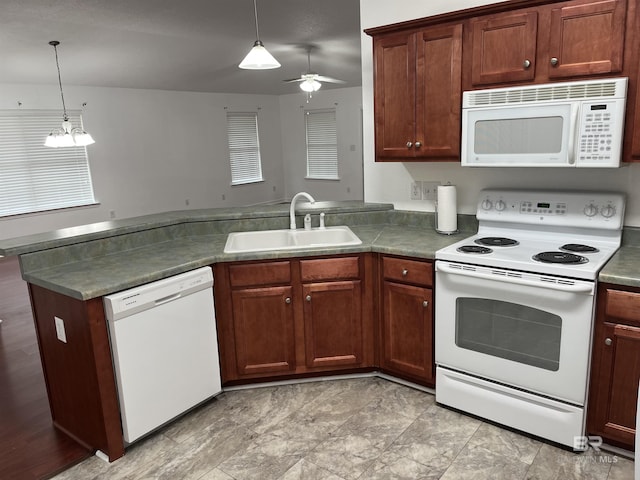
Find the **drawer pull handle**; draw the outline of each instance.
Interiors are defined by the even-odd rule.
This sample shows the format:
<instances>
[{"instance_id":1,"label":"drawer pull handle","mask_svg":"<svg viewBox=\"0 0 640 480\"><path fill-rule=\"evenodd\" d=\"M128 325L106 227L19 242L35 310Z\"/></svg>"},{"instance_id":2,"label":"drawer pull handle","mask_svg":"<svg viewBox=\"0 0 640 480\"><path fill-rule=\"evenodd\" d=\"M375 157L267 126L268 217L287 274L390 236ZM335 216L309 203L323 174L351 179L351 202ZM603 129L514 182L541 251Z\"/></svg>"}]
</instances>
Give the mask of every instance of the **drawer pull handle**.
<instances>
[{"instance_id":1,"label":"drawer pull handle","mask_svg":"<svg viewBox=\"0 0 640 480\"><path fill-rule=\"evenodd\" d=\"M403 269L402 272L402 276L405 277L408 275L408 271L407 269Z\"/></svg>"},{"instance_id":2,"label":"drawer pull handle","mask_svg":"<svg viewBox=\"0 0 640 480\"><path fill-rule=\"evenodd\" d=\"M291 299L290 297L286 297L285 302L286 304L290 304L291 303Z\"/></svg>"},{"instance_id":3,"label":"drawer pull handle","mask_svg":"<svg viewBox=\"0 0 640 480\"><path fill-rule=\"evenodd\" d=\"M525 59L523 63L523 67L524 69L528 69L531 65L531 61L527 59Z\"/></svg>"},{"instance_id":4,"label":"drawer pull handle","mask_svg":"<svg viewBox=\"0 0 640 480\"><path fill-rule=\"evenodd\" d=\"M556 66L557 66L559 62L558 58L554 57L553 56L550 60L550 64L555 67Z\"/></svg>"},{"instance_id":5,"label":"drawer pull handle","mask_svg":"<svg viewBox=\"0 0 640 480\"><path fill-rule=\"evenodd\" d=\"M424 308L428 307L429 303L429 302L425 300L424 302L423 300L423 307L426 307Z\"/></svg>"},{"instance_id":6,"label":"drawer pull handle","mask_svg":"<svg viewBox=\"0 0 640 480\"><path fill-rule=\"evenodd\" d=\"M407 148L411 148L413 145L414 144L410 141L409 140L406 144Z\"/></svg>"},{"instance_id":7,"label":"drawer pull handle","mask_svg":"<svg viewBox=\"0 0 640 480\"><path fill-rule=\"evenodd\" d=\"M306 297L306 301L309 302L311 301L311 295L307 295Z\"/></svg>"},{"instance_id":8,"label":"drawer pull handle","mask_svg":"<svg viewBox=\"0 0 640 480\"><path fill-rule=\"evenodd\" d=\"M613 343L611 338L606 338L605 341L605 345L609 346L613 345L611 344Z\"/></svg>"},{"instance_id":9,"label":"drawer pull handle","mask_svg":"<svg viewBox=\"0 0 640 480\"><path fill-rule=\"evenodd\" d=\"M418 148L420 148L422 145L420 141L416 141L415 143L415 147Z\"/></svg>"}]
</instances>

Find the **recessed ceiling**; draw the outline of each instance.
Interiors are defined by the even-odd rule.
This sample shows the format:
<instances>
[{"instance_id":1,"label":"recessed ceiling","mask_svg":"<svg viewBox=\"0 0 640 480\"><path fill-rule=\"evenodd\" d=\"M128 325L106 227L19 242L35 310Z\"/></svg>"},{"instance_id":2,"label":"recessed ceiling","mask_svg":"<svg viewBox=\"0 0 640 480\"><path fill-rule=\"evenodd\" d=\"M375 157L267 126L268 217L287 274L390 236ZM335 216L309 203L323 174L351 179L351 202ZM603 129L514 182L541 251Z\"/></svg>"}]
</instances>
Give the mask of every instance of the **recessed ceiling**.
<instances>
[{"instance_id":1,"label":"recessed ceiling","mask_svg":"<svg viewBox=\"0 0 640 480\"><path fill-rule=\"evenodd\" d=\"M322 89L361 86L359 0L257 0L260 40L282 65L280 69L255 71L241 70L237 66L256 41L253 0L2 0L0 23L0 72L0 83L56 84L57 80L53 48L47 44L52 40L61 41L58 49L63 85L79 85L228 93L283 94L301 92L297 83L285 84L283 80L299 76L307 71L307 46L312 45L311 69L319 74L344 80L344 85L325 84Z\"/></svg>"}]
</instances>

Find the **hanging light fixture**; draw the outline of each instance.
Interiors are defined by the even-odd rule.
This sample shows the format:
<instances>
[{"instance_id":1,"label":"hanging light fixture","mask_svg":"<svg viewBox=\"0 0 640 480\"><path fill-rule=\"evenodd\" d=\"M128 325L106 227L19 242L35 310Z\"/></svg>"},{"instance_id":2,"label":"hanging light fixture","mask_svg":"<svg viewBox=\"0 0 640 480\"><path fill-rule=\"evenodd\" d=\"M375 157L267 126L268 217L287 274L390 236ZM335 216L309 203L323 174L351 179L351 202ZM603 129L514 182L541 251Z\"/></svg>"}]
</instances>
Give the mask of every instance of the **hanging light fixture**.
<instances>
[{"instance_id":1,"label":"hanging light fixture","mask_svg":"<svg viewBox=\"0 0 640 480\"><path fill-rule=\"evenodd\" d=\"M48 44L54 47L57 71L63 109L63 121L61 127L53 129L47 137L44 144L45 146L54 148L76 146L85 146L95 143L91 135L79 127L73 127L67 115L61 80L60 70L57 51L57 46L61 43L57 41L52 41Z\"/></svg>"},{"instance_id":2,"label":"hanging light fixture","mask_svg":"<svg viewBox=\"0 0 640 480\"><path fill-rule=\"evenodd\" d=\"M250 51L239 65L239 68L255 70L270 69L278 68L282 65L268 52L259 38L258 20L256 0L254 0L255 25L256 29L256 40L251 50Z\"/></svg>"}]
</instances>

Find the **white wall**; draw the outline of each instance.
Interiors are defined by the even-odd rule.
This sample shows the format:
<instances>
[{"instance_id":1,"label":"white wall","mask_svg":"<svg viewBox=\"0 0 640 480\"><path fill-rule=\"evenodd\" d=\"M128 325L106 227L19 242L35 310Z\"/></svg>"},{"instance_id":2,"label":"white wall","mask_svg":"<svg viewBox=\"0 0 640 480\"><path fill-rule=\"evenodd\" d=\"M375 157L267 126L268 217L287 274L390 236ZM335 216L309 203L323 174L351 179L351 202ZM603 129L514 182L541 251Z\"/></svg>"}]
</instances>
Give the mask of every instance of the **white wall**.
<instances>
[{"instance_id":1,"label":"white wall","mask_svg":"<svg viewBox=\"0 0 640 480\"><path fill-rule=\"evenodd\" d=\"M97 205L0 219L0 238L8 238L108 220L112 210L118 219L166 211L246 205L283 200L304 189L320 200L363 199L361 121L362 92L360 87L318 91L307 105L303 93L282 96L203 93L90 87L64 86L67 109L82 109L84 125L97 142L87 147ZM339 181L305 181L306 165L304 119L301 112L305 108L324 108L336 105L339 136ZM226 132L226 110L258 110L259 128L264 182L231 187ZM0 89L0 109L61 109L59 89L55 86L3 84Z\"/></svg>"},{"instance_id":2,"label":"white wall","mask_svg":"<svg viewBox=\"0 0 640 480\"><path fill-rule=\"evenodd\" d=\"M318 90L307 103L305 95L299 93L280 96L281 126L283 137L284 182L287 196L291 197L299 191L306 191L319 201L326 200L363 200L362 131L362 91L360 87ZM336 108L336 118L338 138L338 170L340 181L306 179L306 138L304 118L304 111L325 108Z\"/></svg>"},{"instance_id":3,"label":"white wall","mask_svg":"<svg viewBox=\"0 0 640 480\"><path fill-rule=\"evenodd\" d=\"M463 168L454 163L374 163L373 85L372 39L363 32L362 37L363 96L364 178L365 200L373 202L392 202L397 209L433 211L433 201L410 201L410 184L415 180L450 182L458 187L458 212L470 214L475 213L477 194L484 187L497 187L613 190L627 192L627 209L625 225L640 226L640 190L632 188L640 182L640 163L616 169L583 169ZM363 29L472 7L497 2L494 0L438 0L431 1L405 0L360 0L361 24Z\"/></svg>"}]
</instances>

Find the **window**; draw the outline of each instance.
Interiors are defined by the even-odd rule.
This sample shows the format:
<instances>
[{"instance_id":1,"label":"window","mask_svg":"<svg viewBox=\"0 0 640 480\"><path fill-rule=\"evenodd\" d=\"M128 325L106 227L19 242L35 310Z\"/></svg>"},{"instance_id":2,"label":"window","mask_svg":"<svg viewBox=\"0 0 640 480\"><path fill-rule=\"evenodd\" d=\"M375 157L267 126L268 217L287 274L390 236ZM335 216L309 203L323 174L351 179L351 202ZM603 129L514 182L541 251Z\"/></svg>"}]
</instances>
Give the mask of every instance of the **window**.
<instances>
[{"instance_id":1,"label":"window","mask_svg":"<svg viewBox=\"0 0 640 480\"><path fill-rule=\"evenodd\" d=\"M307 178L316 179L320 179L339 180L338 173L337 144L336 119L336 109L328 109L326 110L313 110L305 112L306 124L307 164Z\"/></svg>"},{"instance_id":2,"label":"window","mask_svg":"<svg viewBox=\"0 0 640 480\"><path fill-rule=\"evenodd\" d=\"M257 120L257 113L253 112L227 112L228 139L231 171L232 185L246 184L263 181Z\"/></svg>"},{"instance_id":3,"label":"window","mask_svg":"<svg viewBox=\"0 0 640 480\"><path fill-rule=\"evenodd\" d=\"M60 111L6 111L0 111L0 217L92 204L96 203L93 190L86 148L80 147L48 148L43 145L46 137L53 128L60 126L62 120ZM76 126L82 125L80 112L67 112L72 123Z\"/></svg>"}]
</instances>

